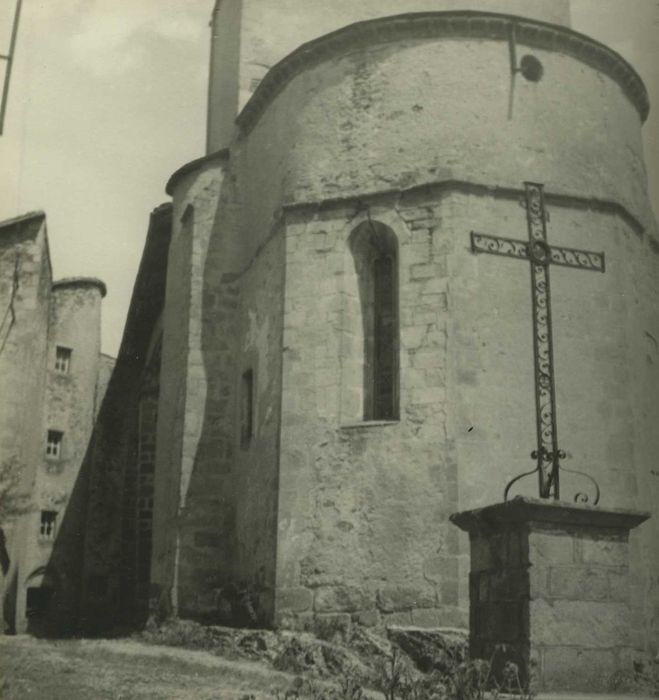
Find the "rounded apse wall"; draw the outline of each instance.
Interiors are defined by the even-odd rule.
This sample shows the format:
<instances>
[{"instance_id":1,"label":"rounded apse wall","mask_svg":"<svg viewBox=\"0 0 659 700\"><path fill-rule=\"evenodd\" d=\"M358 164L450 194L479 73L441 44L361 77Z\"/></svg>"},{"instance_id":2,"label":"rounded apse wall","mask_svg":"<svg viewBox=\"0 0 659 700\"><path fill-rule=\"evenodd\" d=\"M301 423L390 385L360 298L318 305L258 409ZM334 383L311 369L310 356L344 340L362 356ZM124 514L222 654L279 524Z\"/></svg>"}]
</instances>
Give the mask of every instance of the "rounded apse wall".
<instances>
[{"instance_id":1,"label":"rounded apse wall","mask_svg":"<svg viewBox=\"0 0 659 700\"><path fill-rule=\"evenodd\" d=\"M526 180L545 183L551 216L549 242L606 252L606 275L566 270L552 272L561 432L579 467L594 471L604 491L603 505L631 505L644 500L657 445L650 436L656 420L654 352L645 347L659 336L659 318L655 312L657 259L642 228L652 224L647 200L640 131L648 106L644 89L634 71L615 53L571 31L523 20L456 13L450 17L390 18L351 27L313 42L272 69L241 114L221 190L218 237L245 248L242 270L272 229L276 215L286 204L325 204L321 218L313 207L299 209L300 233L286 250L286 302L303 299L301 338L330 338L332 328L323 315L329 298L341 298L341 260L360 198L373 205L373 219L385 221L399 238L401 287L411 316L424 288L446 283L433 353L442 359L445 386L436 387L445 404L448 462L459 471L455 493L447 491L447 508L471 507L500 499L506 479L531 466L528 456L534 445L532 352L528 263L470 253L469 230L525 238L527 224L517 196ZM431 183L467 183L481 188L454 188L444 197L418 195L414 206L396 199L396 193ZM291 513L304 497L305 456L297 473L284 453L281 476L294 484ZM176 209L194 188L205 196L209 180L173 182ZM380 435L374 430L360 442L364 464L372 462ZM281 539L281 569L294 572L299 553ZM300 352L297 362L305 376L314 376L313 353ZM413 366L401 370L402 402L409 393ZM310 427L321 423L312 406L297 410ZM401 314L402 344L407 348L415 330ZM408 451L394 467L412 482ZM337 242L318 254L311 242L313 235ZM284 326L289 334L297 309L285 310ZM285 437L296 443L298 427L284 426ZM297 384L284 378L283 394L294 395ZM432 264L433 280L414 278ZM301 532L291 516L290 543ZM286 243L296 224L287 218ZM343 199L350 203L332 210L331 202ZM415 215L429 222L414 228ZM423 236L428 248L414 245ZM416 469L428 467L419 457ZM390 431L406 429L404 421Z\"/></svg>"},{"instance_id":2,"label":"rounded apse wall","mask_svg":"<svg viewBox=\"0 0 659 700\"><path fill-rule=\"evenodd\" d=\"M240 186L248 180L256 211L266 216L283 203L318 200L414 186L428 182L459 180L500 187L519 187L524 180L541 181L555 193L617 201L643 220L649 216L640 127L647 112L647 94L634 70L612 51L570 30L525 20L512 24L510 18L493 15L463 17L461 13L431 13L418 21L411 16L360 23L308 44L275 67L237 119L242 132L231 148ZM511 72L511 38L515 32L516 72Z\"/></svg>"}]
</instances>

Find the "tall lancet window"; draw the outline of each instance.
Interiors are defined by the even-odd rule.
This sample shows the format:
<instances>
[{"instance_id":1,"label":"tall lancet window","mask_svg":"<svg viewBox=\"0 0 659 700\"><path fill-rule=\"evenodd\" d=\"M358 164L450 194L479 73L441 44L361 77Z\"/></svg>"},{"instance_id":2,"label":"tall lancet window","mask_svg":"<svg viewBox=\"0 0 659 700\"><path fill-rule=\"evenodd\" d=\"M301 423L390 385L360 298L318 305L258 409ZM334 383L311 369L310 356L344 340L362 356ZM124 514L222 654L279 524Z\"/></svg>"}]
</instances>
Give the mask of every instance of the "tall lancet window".
<instances>
[{"instance_id":1,"label":"tall lancet window","mask_svg":"<svg viewBox=\"0 0 659 700\"><path fill-rule=\"evenodd\" d=\"M350 245L358 280L363 339L363 420L397 420L399 416L399 333L398 310L398 250L396 235L384 224L374 221L366 221L351 233Z\"/></svg>"}]
</instances>

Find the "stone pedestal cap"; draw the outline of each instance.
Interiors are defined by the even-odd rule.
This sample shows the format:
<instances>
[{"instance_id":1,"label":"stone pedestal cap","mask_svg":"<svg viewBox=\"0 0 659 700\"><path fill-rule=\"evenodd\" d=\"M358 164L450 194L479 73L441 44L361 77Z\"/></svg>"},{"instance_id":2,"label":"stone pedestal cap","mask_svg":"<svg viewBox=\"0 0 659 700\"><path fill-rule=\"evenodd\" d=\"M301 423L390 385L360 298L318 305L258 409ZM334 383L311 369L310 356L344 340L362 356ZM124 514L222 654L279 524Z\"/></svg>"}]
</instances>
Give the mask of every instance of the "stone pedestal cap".
<instances>
[{"instance_id":1,"label":"stone pedestal cap","mask_svg":"<svg viewBox=\"0 0 659 700\"><path fill-rule=\"evenodd\" d=\"M477 509L456 513L450 516L451 522L466 532L474 533L496 529L505 529L529 523L542 523L566 528L575 527L591 527L609 530L631 530L650 518L650 512L622 509L605 509L597 507L550 500L542 500L519 496L509 501L495 504Z\"/></svg>"}]
</instances>

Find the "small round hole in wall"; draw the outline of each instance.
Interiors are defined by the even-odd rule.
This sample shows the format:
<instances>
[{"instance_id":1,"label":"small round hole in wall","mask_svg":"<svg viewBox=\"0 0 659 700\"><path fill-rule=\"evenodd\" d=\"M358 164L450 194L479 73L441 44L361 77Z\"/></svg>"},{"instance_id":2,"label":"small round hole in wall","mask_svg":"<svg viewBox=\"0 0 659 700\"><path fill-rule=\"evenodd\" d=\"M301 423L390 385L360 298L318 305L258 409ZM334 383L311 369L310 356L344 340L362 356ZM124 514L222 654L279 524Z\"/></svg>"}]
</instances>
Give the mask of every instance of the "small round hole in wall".
<instances>
[{"instance_id":1,"label":"small round hole in wall","mask_svg":"<svg viewBox=\"0 0 659 700\"><path fill-rule=\"evenodd\" d=\"M544 72L544 68L541 62L534 56L530 55L526 55L522 57L520 64L520 70L524 78L532 82L539 82L543 76Z\"/></svg>"}]
</instances>

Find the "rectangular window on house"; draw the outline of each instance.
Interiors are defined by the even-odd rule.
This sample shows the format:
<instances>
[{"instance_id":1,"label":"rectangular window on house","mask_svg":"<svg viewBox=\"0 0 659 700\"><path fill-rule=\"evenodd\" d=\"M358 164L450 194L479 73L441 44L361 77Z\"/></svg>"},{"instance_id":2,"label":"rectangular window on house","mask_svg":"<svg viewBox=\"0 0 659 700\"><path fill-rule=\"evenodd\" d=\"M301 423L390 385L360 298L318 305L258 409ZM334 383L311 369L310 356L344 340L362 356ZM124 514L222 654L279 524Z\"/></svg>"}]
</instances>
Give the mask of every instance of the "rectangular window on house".
<instances>
[{"instance_id":1,"label":"rectangular window on house","mask_svg":"<svg viewBox=\"0 0 659 700\"><path fill-rule=\"evenodd\" d=\"M69 374L70 368L72 350L69 348L58 346L56 348L55 371L62 374Z\"/></svg>"},{"instance_id":2,"label":"rectangular window on house","mask_svg":"<svg viewBox=\"0 0 659 700\"><path fill-rule=\"evenodd\" d=\"M240 430L241 440L241 447L245 449L249 447L253 434L254 385L253 372L251 369L243 373L241 385L241 426Z\"/></svg>"},{"instance_id":3,"label":"rectangular window on house","mask_svg":"<svg viewBox=\"0 0 659 700\"><path fill-rule=\"evenodd\" d=\"M56 527L57 512L53 511L41 511L40 530L40 539L44 541L50 541L54 540Z\"/></svg>"},{"instance_id":4,"label":"rectangular window on house","mask_svg":"<svg viewBox=\"0 0 659 700\"><path fill-rule=\"evenodd\" d=\"M53 459L59 459L61 455L61 451L63 436L63 432L53 430L49 430L47 436L46 457Z\"/></svg>"}]
</instances>

